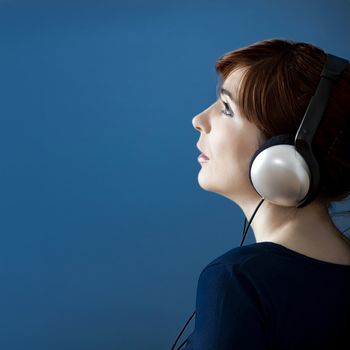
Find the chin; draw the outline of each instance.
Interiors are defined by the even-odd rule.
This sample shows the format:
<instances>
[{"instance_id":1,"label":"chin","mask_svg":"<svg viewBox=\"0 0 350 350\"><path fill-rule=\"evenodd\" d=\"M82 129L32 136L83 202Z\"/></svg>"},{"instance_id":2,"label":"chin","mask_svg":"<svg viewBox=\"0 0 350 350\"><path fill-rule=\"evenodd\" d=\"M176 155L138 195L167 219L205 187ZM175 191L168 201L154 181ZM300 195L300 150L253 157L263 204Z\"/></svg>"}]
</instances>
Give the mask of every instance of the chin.
<instances>
[{"instance_id":1,"label":"chin","mask_svg":"<svg viewBox=\"0 0 350 350\"><path fill-rule=\"evenodd\" d=\"M207 176L204 175L200 172L198 175L198 183L201 188L205 190L209 190L210 184L210 180L209 182Z\"/></svg>"}]
</instances>

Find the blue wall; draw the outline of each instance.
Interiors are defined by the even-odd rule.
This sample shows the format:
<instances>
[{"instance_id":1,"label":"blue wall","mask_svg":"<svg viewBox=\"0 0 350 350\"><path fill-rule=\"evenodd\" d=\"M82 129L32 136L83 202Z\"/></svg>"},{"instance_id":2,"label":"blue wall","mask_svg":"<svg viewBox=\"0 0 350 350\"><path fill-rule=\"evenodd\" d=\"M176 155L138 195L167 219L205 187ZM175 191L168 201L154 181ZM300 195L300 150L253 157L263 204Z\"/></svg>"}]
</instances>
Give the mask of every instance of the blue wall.
<instances>
[{"instance_id":1,"label":"blue wall","mask_svg":"<svg viewBox=\"0 0 350 350\"><path fill-rule=\"evenodd\" d=\"M350 1L183 1L62 1L33 1L0 0L0 89L1 119L0 138L1 162L0 203L1 207L0 278L0 349L9 350L170 349L176 336L194 309L197 280L201 269L214 258L239 244L244 215L236 204L219 195L202 190L196 181L200 166L197 161L199 133L192 127L192 118L214 101L217 78L214 68L215 60L225 52L265 39L275 37L311 42L334 54L350 58ZM244 244L254 243L251 230ZM185 335L193 329L192 321Z\"/></svg>"}]
</instances>

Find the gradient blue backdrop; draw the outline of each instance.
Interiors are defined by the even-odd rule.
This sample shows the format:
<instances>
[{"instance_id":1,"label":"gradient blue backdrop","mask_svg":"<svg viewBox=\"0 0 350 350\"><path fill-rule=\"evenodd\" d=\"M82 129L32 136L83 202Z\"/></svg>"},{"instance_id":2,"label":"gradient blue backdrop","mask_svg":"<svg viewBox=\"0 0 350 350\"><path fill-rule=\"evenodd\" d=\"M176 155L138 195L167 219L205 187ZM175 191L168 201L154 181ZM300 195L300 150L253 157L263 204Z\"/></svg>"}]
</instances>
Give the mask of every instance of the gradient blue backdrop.
<instances>
[{"instance_id":1,"label":"gradient blue backdrop","mask_svg":"<svg viewBox=\"0 0 350 350\"><path fill-rule=\"evenodd\" d=\"M0 268L0 348L6 350L63 350L169 349L182 326L194 310L197 281L201 269L211 260L240 243L243 214L236 204L223 197L199 188L197 177L201 165L197 162L199 133L192 127L192 118L214 101L217 78L214 68L215 60L225 52L265 39L276 37L311 42L334 54L350 58L350 1L173 1L30 1L0 0L0 127L1 171L0 193L1 217ZM244 244L256 242L250 230ZM193 330L193 319L184 337Z\"/></svg>"}]
</instances>

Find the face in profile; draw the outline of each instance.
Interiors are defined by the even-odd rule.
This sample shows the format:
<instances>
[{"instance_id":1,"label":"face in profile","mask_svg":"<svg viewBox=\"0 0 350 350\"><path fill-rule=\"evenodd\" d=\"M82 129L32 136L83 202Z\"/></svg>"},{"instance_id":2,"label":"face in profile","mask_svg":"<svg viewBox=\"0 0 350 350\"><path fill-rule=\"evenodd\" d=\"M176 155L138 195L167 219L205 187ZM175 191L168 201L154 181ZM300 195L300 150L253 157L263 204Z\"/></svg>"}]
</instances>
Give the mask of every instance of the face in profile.
<instances>
[{"instance_id":1,"label":"face in profile","mask_svg":"<svg viewBox=\"0 0 350 350\"><path fill-rule=\"evenodd\" d=\"M259 146L263 143L264 139L262 132L252 123L247 120L240 113L235 99L244 70L240 68L233 71L225 80L222 84L218 94L218 98L213 104L193 118L192 123L195 128L201 133L197 144L199 149L210 159L200 163L201 167L198 177L198 181L201 187L206 190L218 193L235 201L245 197L250 193L254 196L258 196L251 184L249 180L249 163L251 158Z\"/></svg>"}]
</instances>

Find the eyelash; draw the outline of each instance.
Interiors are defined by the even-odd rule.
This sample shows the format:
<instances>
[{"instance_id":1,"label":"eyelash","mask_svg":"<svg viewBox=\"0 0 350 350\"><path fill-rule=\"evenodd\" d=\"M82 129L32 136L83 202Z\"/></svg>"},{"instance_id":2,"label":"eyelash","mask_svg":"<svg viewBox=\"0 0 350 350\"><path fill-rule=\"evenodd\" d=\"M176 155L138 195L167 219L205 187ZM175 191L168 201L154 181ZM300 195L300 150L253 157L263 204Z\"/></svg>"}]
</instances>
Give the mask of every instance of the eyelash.
<instances>
[{"instance_id":1,"label":"eyelash","mask_svg":"<svg viewBox=\"0 0 350 350\"><path fill-rule=\"evenodd\" d=\"M222 110L221 111L224 115L233 117L233 113L232 113L231 109L230 109L228 104L224 102L221 102L224 104L225 108ZM231 113L226 113L226 111L227 110Z\"/></svg>"}]
</instances>

